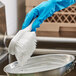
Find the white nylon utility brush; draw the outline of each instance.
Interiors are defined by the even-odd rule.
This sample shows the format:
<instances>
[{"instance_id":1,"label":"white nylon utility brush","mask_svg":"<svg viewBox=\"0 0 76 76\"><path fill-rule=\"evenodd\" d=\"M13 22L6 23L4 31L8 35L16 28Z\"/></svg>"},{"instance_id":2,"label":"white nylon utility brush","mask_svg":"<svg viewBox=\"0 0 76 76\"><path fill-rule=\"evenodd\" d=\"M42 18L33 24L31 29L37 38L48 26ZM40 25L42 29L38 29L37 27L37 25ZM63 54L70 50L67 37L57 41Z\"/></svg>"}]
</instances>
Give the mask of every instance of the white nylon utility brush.
<instances>
[{"instance_id":1,"label":"white nylon utility brush","mask_svg":"<svg viewBox=\"0 0 76 76\"><path fill-rule=\"evenodd\" d=\"M31 30L32 25L33 21L28 27L23 30L20 30L14 37L11 41L8 48L8 52L13 55L15 55L18 62L20 66L22 66L26 64L28 59L29 59L35 50L36 48L36 36L35 32L30 32Z\"/></svg>"}]
</instances>

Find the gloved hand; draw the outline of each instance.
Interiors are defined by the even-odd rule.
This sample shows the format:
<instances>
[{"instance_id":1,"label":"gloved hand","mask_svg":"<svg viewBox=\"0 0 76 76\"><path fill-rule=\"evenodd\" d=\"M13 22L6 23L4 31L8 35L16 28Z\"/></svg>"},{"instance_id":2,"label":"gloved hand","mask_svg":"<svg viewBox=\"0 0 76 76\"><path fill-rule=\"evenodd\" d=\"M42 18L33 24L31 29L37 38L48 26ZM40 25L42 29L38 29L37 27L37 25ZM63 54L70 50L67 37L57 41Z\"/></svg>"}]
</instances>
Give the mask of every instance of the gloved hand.
<instances>
[{"instance_id":1,"label":"gloved hand","mask_svg":"<svg viewBox=\"0 0 76 76\"><path fill-rule=\"evenodd\" d=\"M34 19L37 17L37 18L33 23L32 27L32 31L36 31L36 28L40 27L40 25L43 21L49 17L51 17L54 13L67 7L75 3L75 0L47 0L49 1L45 1L40 4L36 7L31 10L26 16L26 17L22 26L22 29L26 28L28 25L29 27L29 25L32 21Z\"/></svg>"}]
</instances>

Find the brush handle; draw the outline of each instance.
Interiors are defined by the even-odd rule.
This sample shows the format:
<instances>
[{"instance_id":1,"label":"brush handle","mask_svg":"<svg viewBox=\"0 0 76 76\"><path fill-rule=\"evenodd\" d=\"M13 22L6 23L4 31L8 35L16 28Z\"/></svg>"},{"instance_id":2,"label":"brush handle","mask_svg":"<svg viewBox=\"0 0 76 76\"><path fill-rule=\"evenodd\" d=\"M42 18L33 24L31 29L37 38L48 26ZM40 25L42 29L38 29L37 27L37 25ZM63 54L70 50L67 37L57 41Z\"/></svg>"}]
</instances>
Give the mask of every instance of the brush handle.
<instances>
[{"instance_id":1,"label":"brush handle","mask_svg":"<svg viewBox=\"0 0 76 76\"><path fill-rule=\"evenodd\" d=\"M30 24L29 26L24 29L24 31L29 32L31 32L32 28L32 26L33 22L37 19L35 18Z\"/></svg>"}]
</instances>

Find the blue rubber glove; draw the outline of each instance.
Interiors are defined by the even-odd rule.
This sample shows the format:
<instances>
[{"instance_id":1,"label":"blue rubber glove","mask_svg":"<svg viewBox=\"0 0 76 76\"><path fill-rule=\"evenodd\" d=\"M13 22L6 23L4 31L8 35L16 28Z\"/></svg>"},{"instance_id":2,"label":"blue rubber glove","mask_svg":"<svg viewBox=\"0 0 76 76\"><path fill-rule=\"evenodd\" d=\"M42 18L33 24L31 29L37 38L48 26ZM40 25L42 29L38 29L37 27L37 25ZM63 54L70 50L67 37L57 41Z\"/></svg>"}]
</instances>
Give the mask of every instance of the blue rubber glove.
<instances>
[{"instance_id":1,"label":"blue rubber glove","mask_svg":"<svg viewBox=\"0 0 76 76\"><path fill-rule=\"evenodd\" d=\"M22 26L22 29L26 28L28 25L29 27L29 25L32 21L34 19L37 17L37 18L33 23L32 27L32 31L36 31L36 28L40 27L40 25L43 21L49 17L51 17L54 13L67 7L75 3L75 0L47 0L49 1L45 1L40 4L36 7L31 10L26 16L26 17Z\"/></svg>"}]
</instances>

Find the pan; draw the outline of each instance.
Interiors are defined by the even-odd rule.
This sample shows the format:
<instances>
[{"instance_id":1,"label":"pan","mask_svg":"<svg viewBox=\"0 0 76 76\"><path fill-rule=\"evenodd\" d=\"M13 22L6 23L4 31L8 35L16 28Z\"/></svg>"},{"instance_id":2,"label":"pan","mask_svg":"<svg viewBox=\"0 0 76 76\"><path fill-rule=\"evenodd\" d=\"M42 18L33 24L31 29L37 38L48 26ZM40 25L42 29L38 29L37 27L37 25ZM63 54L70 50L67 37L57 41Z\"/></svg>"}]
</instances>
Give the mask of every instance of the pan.
<instances>
[{"instance_id":1,"label":"pan","mask_svg":"<svg viewBox=\"0 0 76 76\"><path fill-rule=\"evenodd\" d=\"M46 54L48 55L44 55L32 57L27 61L26 65L22 66L17 64L19 63L16 61L12 63L7 65L7 66L4 67L4 71L6 72L7 76L63 76L68 73L74 68L75 62L75 57L73 55L63 54Z\"/></svg>"}]
</instances>

